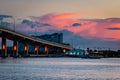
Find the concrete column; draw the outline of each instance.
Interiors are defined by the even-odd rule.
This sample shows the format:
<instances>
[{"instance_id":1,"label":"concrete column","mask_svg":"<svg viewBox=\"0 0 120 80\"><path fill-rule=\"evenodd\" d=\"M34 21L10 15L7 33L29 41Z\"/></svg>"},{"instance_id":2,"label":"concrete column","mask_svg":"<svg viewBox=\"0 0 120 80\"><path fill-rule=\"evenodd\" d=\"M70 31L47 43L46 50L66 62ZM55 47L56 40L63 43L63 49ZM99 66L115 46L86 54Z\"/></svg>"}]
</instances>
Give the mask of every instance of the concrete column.
<instances>
[{"instance_id":1,"label":"concrete column","mask_svg":"<svg viewBox=\"0 0 120 80\"><path fill-rule=\"evenodd\" d=\"M48 51L48 46L46 45L44 45L44 54L45 52L48 56L49 49Z\"/></svg>"},{"instance_id":2,"label":"concrete column","mask_svg":"<svg viewBox=\"0 0 120 80\"><path fill-rule=\"evenodd\" d=\"M28 52L29 47L27 42L25 42L24 45L24 55L27 56L29 55Z\"/></svg>"},{"instance_id":3,"label":"concrete column","mask_svg":"<svg viewBox=\"0 0 120 80\"><path fill-rule=\"evenodd\" d=\"M3 56L7 56L7 52L6 41L6 37L2 37L2 42L1 55Z\"/></svg>"},{"instance_id":4,"label":"concrete column","mask_svg":"<svg viewBox=\"0 0 120 80\"><path fill-rule=\"evenodd\" d=\"M14 40L13 45L13 56L16 57L18 56L18 41Z\"/></svg>"},{"instance_id":5,"label":"concrete column","mask_svg":"<svg viewBox=\"0 0 120 80\"><path fill-rule=\"evenodd\" d=\"M56 54L60 54L61 53L59 48L57 48Z\"/></svg>"},{"instance_id":6,"label":"concrete column","mask_svg":"<svg viewBox=\"0 0 120 80\"><path fill-rule=\"evenodd\" d=\"M63 49L61 48L57 48L56 50L56 54L59 55L61 55L63 53Z\"/></svg>"},{"instance_id":7,"label":"concrete column","mask_svg":"<svg viewBox=\"0 0 120 80\"><path fill-rule=\"evenodd\" d=\"M36 43L34 46L34 54L38 55L38 51L39 47Z\"/></svg>"}]
</instances>

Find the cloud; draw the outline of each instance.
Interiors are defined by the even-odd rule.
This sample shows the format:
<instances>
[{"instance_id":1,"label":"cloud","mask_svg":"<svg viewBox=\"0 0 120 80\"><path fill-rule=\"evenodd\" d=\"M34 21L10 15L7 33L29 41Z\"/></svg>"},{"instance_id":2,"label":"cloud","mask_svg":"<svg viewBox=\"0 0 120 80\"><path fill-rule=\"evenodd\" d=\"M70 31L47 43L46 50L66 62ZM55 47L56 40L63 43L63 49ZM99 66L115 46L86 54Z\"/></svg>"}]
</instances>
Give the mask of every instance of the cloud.
<instances>
[{"instance_id":1,"label":"cloud","mask_svg":"<svg viewBox=\"0 0 120 80\"><path fill-rule=\"evenodd\" d=\"M79 23L73 23L72 26L77 27L82 25Z\"/></svg>"},{"instance_id":2,"label":"cloud","mask_svg":"<svg viewBox=\"0 0 120 80\"><path fill-rule=\"evenodd\" d=\"M0 17L6 18L10 18L14 16L8 15L0 15Z\"/></svg>"},{"instance_id":3,"label":"cloud","mask_svg":"<svg viewBox=\"0 0 120 80\"><path fill-rule=\"evenodd\" d=\"M116 40L120 40L120 29L119 31L120 27L120 18L115 18L99 19L76 19L72 17L76 16L75 17L79 15L76 13L64 13L60 14L50 13L51 14L47 14L42 16L36 17L37 16L33 16L29 17L33 20L24 20L22 21L22 25L20 25L20 30L32 31L36 30L40 32L45 32L51 30L55 30L59 31L66 30L73 33L74 34L78 36L80 36L86 38L97 38L105 40L110 40L108 41L113 40L111 41ZM114 26L116 27L113 27Z\"/></svg>"},{"instance_id":4,"label":"cloud","mask_svg":"<svg viewBox=\"0 0 120 80\"><path fill-rule=\"evenodd\" d=\"M56 18L61 19L69 18L79 15L79 13L64 13L62 14L56 14Z\"/></svg>"},{"instance_id":5,"label":"cloud","mask_svg":"<svg viewBox=\"0 0 120 80\"><path fill-rule=\"evenodd\" d=\"M2 15L1 13L0 18L0 20L3 20L5 18L12 18L14 16L8 15Z\"/></svg>"},{"instance_id":6,"label":"cloud","mask_svg":"<svg viewBox=\"0 0 120 80\"><path fill-rule=\"evenodd\" d=\"M12 23L5 22L1 22L1 25L6 27L10 27L13 26Z\"/></svg>"},{"instance_id":7,"label":"cloud","mask_svg":"<svg viewBox=\"0 0 120 80\"><path fill-rule=\"evenodd\" d=\"M114 27L112 28L106 28L109 30L120 30L120 28Z\"/></svg>"},{"instance_id":8,"label":"cloud","mask_svg":"<svg viewBox=\"0 0 120 80\"><path fill-rule=\"evenodd\" d=\"M120 23L120 18L107 18L106 21L108 22L119 23Z\"/></svg>"},{"instance_id":9,"label":"cloud","mask_svg":"<svg viewBox=\"0 0 120 80\"><path fill-rule=\"evenodd\" d=\"M120 40L120 33L118 29L120 28L120 18L115 18L99 19L76 19L72 17L77 16L79 15L76 13L65 13L61 14L49 13L51 14L42 15L44 16L36 17L32 16L31 19L34 21L39 23L40 24L38 28L37 26L38 30L45 32L43 31L52 30L56 30L60 31L63 30L67 30L75 34L76 35L81 36L86 38L90 38L94 37L107 40ZM42 28L45 26L47 26L46 28ZM113 28L113 26L116 26L116 28ZM42 25L42 24L46 24L44 25Z\"/></svg>"},{"instance_id":10,"label":"cloud","mask_svg":"<svg viewBox=\"0 0 120 80\"><path fill-rule=\"evenodd\" d=\"M52 26L50 24L44 23L42 24L40 25L42 26Z\"/></svg>"},{"instance_id":11,"label":"cloud","mask_svg":"<svg viewBox=\"0 0 120 80\"><path fill-rule=\"evenodd\" d=\"M22 24L25 24L31 27L32 28L33 28L37 25L35 23L29 20L26 20L26 19L22 21Z\"/></svg>"}]
</instances>

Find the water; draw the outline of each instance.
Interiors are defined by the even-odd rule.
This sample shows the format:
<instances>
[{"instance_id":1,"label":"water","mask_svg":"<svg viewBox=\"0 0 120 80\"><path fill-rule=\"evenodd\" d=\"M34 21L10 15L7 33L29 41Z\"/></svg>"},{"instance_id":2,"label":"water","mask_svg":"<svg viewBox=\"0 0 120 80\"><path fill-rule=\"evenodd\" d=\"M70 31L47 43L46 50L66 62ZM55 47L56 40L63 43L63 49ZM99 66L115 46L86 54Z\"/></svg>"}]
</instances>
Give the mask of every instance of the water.
<instances>
[{"instance_id":1,"label":"water","mask_svg":"<svg viewBox=\"0 0 120 80\"><path fill-rule=\"evenodd\" d=\"M104 59L106 58L100 59L89 59L71 58L8 58L4 59L0 58L0 80L120 80L120 58L110 58Z\"/></svg>"}]
</instances>

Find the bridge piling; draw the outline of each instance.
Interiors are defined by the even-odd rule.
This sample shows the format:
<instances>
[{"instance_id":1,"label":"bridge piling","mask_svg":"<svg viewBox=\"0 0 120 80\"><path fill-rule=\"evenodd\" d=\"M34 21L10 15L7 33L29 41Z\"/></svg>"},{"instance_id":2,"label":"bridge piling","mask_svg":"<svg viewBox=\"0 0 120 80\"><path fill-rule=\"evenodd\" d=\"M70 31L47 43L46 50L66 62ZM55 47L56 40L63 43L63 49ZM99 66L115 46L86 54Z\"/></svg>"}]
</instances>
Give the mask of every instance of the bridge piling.
<instances>
[{"instance_id":1,"label":"bridge piling","mask_svg":"<svg viewBox=\"0 0 120 80\"><path fill-rule=\"evenodd\" d=\"M28 51L29 47L27 42L25 42L24 45L24 56L29 56Z\"/></svg>"},{"instance_id":2,"label":"bridge piling","mask_svg":"<svg viewBox=\"0 0 120 80\"><path fill-rule=\"evenodd\" d=\"M49 49L48 51L48 46L46 45L44 45L44 53L48 55Z\"/></svg>"},{"instance_id":3,"label":"bridge piling","mask_svg":"<svg viewBox=\"0 0 120 80\"><path fill-rule=\"evenodd\" d=\"M14 40L13 45L13 57L18 57L19 56L18 53L18 41Z\"/></svg>"},{"instance_id":4,"label":"bridge piling","mask_svg":"<svg viewBox=\"0 0 120 80\"><path fill-rule=\"evenodd\" d=\"M6 57L7 56L7 52L6 41L6 37L2 37L2 44L1 55L2 57Z\"/></svg>"},{"instance_id":5,"label":"bridge piling","mask_svg":"<svg viewBox=\"0 0 120 80\"><path fill-rule=\"evenodd\" d=\"M38 48L39 48L38 44L34 44L34 54L37 55L38 55Z\"/></svg>"}]
</instances>

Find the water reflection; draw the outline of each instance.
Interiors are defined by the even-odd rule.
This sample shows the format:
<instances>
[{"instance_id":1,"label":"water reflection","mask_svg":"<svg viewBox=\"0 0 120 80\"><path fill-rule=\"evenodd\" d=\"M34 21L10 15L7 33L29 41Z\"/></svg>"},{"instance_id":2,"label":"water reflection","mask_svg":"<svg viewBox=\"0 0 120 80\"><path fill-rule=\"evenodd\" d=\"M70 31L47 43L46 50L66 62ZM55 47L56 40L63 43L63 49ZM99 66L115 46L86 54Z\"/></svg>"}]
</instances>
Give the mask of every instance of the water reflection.
<instances>
[{"instance_id":1,"label":"water reflection","mask_svg":"<svg viewBox=\"0 0 120 80\"><path fill-rule=\"evenodd\" d=\"M6 59L5 58L1 58L0 60L1 62L0 63L4 63L2 64L6 63Z\"/></svg>"},{"instance_id":2,"label":"water reflection","mask_svg":"<svg viewBox=\"0 0 120 80\"><path fill-rule=\"evenodd\" d=\"M20 63L19 59L15 58L0 58L0 64L19 64Z\"/></svg>"}]
</instances>

